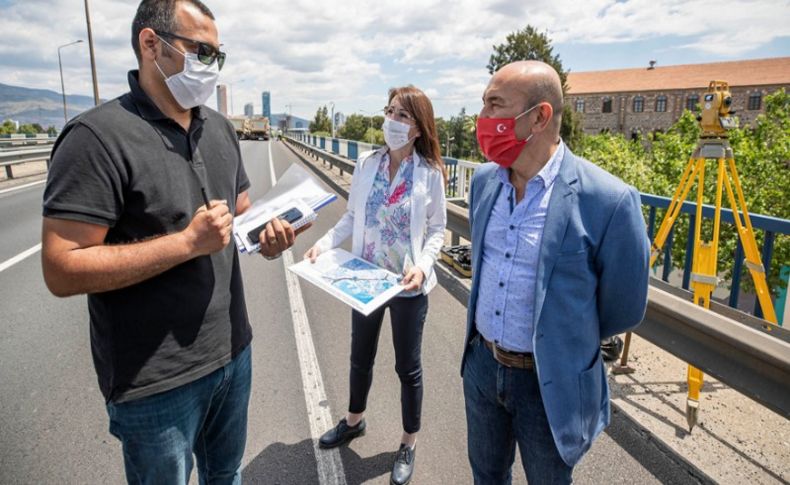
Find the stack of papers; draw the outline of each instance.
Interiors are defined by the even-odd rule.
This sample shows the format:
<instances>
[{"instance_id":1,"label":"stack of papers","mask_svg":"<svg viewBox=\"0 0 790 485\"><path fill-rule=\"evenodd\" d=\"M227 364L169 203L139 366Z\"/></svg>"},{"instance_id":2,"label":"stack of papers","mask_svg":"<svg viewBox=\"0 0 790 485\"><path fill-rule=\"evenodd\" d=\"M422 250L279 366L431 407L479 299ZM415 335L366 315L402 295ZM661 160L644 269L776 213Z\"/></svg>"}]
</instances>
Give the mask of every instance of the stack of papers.
<instances>
[{"instance_id":1,"label":"stack of papers","mask_svg":"<svg viewBox=\"0 0 790 485\"><path fill-rule=\"evenodd\" d=\"M314 220L316 216L315 212L337 199L337 195L325 190L303 167L293 164L278 181L272 189L259 199L243 214L234 218L234 224L233 235L240 253L254 253L260 251L260 244L250 238L249 233L274 218L282 215L293 209L297 209L301 215L300 219L290 222L294 228L298 228Z\"/></svg>"}]
</instances>

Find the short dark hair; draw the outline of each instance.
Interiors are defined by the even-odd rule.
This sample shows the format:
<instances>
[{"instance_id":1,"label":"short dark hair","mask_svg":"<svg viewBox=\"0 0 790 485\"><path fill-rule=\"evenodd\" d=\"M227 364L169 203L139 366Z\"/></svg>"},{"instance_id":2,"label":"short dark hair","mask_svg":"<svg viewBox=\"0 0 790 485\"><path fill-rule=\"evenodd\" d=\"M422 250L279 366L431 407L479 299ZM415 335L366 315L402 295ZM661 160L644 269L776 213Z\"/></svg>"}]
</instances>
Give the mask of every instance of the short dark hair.
<instances>
[{"instance_id":1,"label":"short dark hair","mask_svg":"<svg viewBox=\"0 0 790 485\"><path fill-rule=\"evenodd\" d=\"M175 13L176 4L180 2L186 2L196 7L205 15L214 20L216 20L210 9L203 3L199 0L142 0L138 8L132 24L132 46L138 61L141 59L141 50L139 42L139 35L142 30L146 28L150 28L157 32L168 32L175 33L178 29Z\"/></svg>"}]
</instances>

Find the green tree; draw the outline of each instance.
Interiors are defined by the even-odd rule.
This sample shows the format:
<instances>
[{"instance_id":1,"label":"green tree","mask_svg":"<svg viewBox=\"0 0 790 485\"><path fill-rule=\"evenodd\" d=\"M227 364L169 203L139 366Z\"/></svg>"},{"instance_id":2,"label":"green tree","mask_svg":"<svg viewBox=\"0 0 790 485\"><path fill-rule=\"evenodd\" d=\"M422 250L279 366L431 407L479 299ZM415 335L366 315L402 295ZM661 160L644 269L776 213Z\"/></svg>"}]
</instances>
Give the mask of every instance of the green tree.
<instances>
[{"instance_id":1,"label":"green tree","mask_svg":"<svg viewBox=\"0 0 790 485\"><path fill-rule=\"evenodd\" d=\"M448 125L447 121L440 117L434 119L437 131L437 135L439 142L442 155L446 157L446 142L448 130Z\"/></svg>"},{"instance_id":2,"label":"green tree","mask_svg":"<svg viewBox=\"0 0 790 485\"><path fill-rule=\"evenodd\" d=\"M553 53L553 47L547 34L538 32L534 27L528 25L522 30L508 34L504 43L494 47L494 52L490 57L487 67L489 74L493 74L502 67L512 62L524 60L539 60L552 66L559 74L563 88L563 92L567 92L567 73L563 68L559 55Z\"/></svg>"},{"instance_id":3,"label":"green tree","mask_svg":"<svg viewBox=\"0 0 790 485\"><path fill-rule=\"evenodd\" d=\"M45 131L41 125L37 123L31 124L23 124L19 126L18 133L23 133L27 135L33 135L41 133Z\"/></svg>"},{"instance_id":4,"label":"green tree","mask_svg":"<svg viewBox=\"0 0 790 485\"><path fill-rule=\"evenodd\" d=\"M52 125L50 125L47 129L46 131L50 137L54 137L58 136L58 131L56 127Z\"/></svg>"},{"instance_id":5,"label":"green tree","mask_svg":"<svg viewBox=\"0 0 790 485\"><path fill-rule=\"evenodd\" d=\"M449 140L450 146L450 156L455 158L466 159L472 159L475 151L476 142L474 131L469 132L470 124L470 118L466 113L465 108L462 108L458 115L451 118L446 124L446 129L444 135L440 140L440 142L444 148L443 152L446 154L446 145Z\"/></svg>"},{"instance_id":6,"label":"green tree","mask_svg":"<svg viewBox=\"0 0 790 485\"><path fill-rule=\"evenodd\" d=\"M381 129L371 127L366 130L363 141L369 143L379 145L383 145L385 142L383 132Z\"/></svg>"},{"instance_id":7,"label":"green tree","mask_svg":"<svg viewBox=\"0 0 790 485\"><path fill-rule=\"evenodd\" d=\"M0 127L0 135L5 135L12 134L16 133L16 125L10 120L5 120Z\"/></svg>"},{"instance_id":8,"label":"green tree","mask_svg":"<svg viewBox=\"0 0 790 485\"><path fill-rule=\"evenodd\" d=\"M370 120L365 116L358 114L353 114L347 117L345 125L340 129L339 136L342 138L350 140L363 141L367 130L370 126Z\"/></svg>"},{"instance_id":9,"label":"green tree","mask_svg":"<svg viewBox=\"0 0 790 485\"><path fill-rule=\"evenodd\" d=\"M310 132L331 132L332 126L331 120L328 113L328 109L326 105L318 108L315 117L313 121L311 121L309 126Z\"/></svg>"},{"instance_id":10,"label":"green tree","mask_svg":"<svg viewBox=\"0 0 790 485\"><path fill-rule=\"evenodd\" d=\"M487 69L491 75L504 66L512 62L524 60L536 60L544 62L550 65L558 72L562 85L563 95L568 92L567 77L568 72L563 69L562 63L558 54L554 54L551 40L546 33L538 32L532 25L527 25L524 29L509 34L503 44L493 46L494 52L490 57ZM578 115L566 104L563 111L561 130L561 136L571 149L575 149L580 142L583 133Z\"/></svg>"}]
</instances>

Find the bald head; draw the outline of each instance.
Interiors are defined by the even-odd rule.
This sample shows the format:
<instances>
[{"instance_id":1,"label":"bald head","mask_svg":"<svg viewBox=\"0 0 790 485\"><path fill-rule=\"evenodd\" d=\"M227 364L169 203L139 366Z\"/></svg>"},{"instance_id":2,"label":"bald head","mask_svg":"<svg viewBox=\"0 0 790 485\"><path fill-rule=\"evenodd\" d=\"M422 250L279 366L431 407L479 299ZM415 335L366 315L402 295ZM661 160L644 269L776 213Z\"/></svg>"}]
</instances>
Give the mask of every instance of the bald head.
<instances>
[{"instance_id":1,"label":"bald head","mask_svg":"<svg viewBox=\"0 0 790 485\"><path fill-rule=\"evenodd\" d=\"M490 85L500 85L510 87L524 96L526 101L525 109L542 102L547 102L552 106L554 119L558 127L561 118L563 106L562 85L560 77L554 68L544 62L536 61L518 61L506 65L496 72L491 80Z\"/></svg>"}]
</instances>

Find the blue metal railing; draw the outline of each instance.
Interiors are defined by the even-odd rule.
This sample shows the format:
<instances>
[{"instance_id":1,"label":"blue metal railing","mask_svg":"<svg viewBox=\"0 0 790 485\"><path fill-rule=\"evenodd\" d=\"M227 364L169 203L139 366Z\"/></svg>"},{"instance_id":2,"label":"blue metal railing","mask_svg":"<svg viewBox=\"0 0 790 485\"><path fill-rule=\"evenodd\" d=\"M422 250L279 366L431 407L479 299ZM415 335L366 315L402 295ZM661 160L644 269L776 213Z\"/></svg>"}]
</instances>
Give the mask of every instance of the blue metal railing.
<instances>
[{"instance_id":1,"label":"blue metal railing","mask_svg":"<svg viewBox=\"0 0 790 485\"><path fill-rule=\"evenodd\" d=\"M764 231L764 238L762 250L762 262L765 268L766 275L770 274L773 251L776 235L790 235L790 220L755 214L749 214L753 229ZM689 221L682 282L682 287L688 290L690 285L690 278L692 270L694 243L694 232L696 220L696 203L687 201L681 206L681 213L689 214ZM656 210L669 208L671 198L641 193L641 199L643 206L649 207L648 216L648 233L652 243L656 230ZM732 272L732 281L728 305L737 309L740 294L741 276L744 260L744 251L739 241L734 256ZM672 245L674 237L674 226L668 236L663 249L664 257L662 279L667 282L672 268ZM734 225L735 221L733 213L731 209L722 208L721 215L722 222ZM703 205L702 215L704 219L713 219L716 207L709 205ZM753 314L758 317L762 317L759 301L755 301Z\"/></svg>"},{"instance_id":2,"label":"blue metal railing","mask_svg":"<svg viewBox=\"0 0 790 485\"><path fill-rule=\"evenodd\" d=\"M351 160L356 160L363 151L380 148L378 145L344 139L319 137L303 133L294 133L293 136L298 140L312 145L338 155L343 156ZM459 169L458 171L459 160L451 157L443 157L443 159L448 171L448 177L447 196L453 198L462 197L466 194L459 194Z\"/></svg>"}]
</instances>

